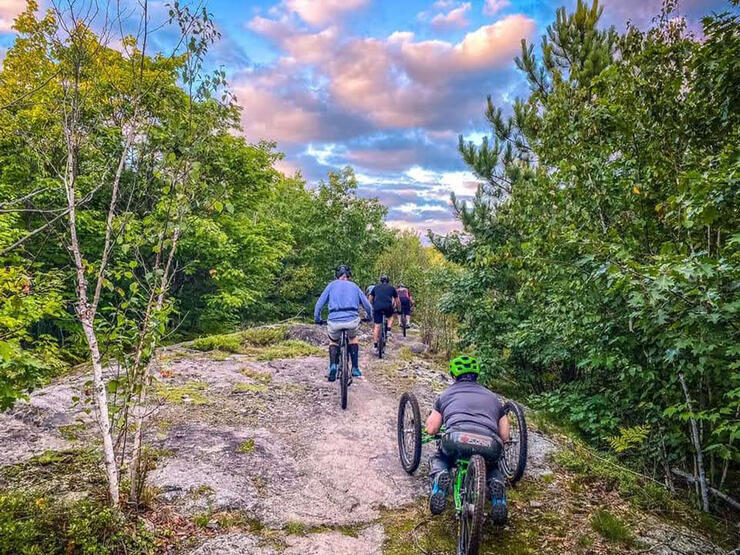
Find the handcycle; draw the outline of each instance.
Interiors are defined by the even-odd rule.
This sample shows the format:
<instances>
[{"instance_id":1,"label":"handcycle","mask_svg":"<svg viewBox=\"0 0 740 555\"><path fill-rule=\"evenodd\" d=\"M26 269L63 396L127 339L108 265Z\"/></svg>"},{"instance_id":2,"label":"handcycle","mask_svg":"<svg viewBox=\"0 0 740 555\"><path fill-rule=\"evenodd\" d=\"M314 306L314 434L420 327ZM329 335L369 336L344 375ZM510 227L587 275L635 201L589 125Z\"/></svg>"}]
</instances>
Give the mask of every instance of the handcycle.
<instances>
[{"instance_id":1,"label":"handcycle","mask_svg":"<svg viewBox=\"0 0 740 555\"><path fill-rule=\"evenodd\" d=\"M486 449L497 448L492 444L485 447L476 445L476 434L468 434L470 443L464 449L463 453L457 457L452 469L453 477L453 493L457 523L457 555L474 555L478 553L486 501L486 458L483 454L494 454ZM418 401L412 393L404 393L400 400L397 425L399 455L402 467L409 474L413 474L420 464L422 445L434 441L443 441L446 435L443 428L437 435L431 435L422 430L422 423ZM522 409L514 401L507 401L504 406L510 425L510 441L503 445L503 452L497 457L500 468L509 483L513 485L520 480L526 467L527 447L527 428Z\"/></svg>"}]
</instances>

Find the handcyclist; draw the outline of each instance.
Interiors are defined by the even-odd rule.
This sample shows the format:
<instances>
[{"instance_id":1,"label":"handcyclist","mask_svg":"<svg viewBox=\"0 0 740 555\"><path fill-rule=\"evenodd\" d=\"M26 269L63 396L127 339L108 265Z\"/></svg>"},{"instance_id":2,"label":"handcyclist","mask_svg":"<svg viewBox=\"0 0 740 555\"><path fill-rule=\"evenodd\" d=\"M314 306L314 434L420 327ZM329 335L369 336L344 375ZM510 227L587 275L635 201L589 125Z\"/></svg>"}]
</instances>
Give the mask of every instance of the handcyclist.
<instances>
[{"instance_id":1,"label":"handcyclist","mask_svg":"<svg viewBox=\"0 0 740 555\"><path fill-rule=\"evenodd\" d=\"M394 309L398 309L398 294L395 288L390 283L390 278L386 275L382 275L379 283L375 285L371 294L370 299L373 308L374 328L374 346L377 351L381 327L384 315L387 319L388 331L392 328Z\"/></svg>"},{"instance_id":2,"label":"handcyclist","mask_svg":"<svg viewBox=\"0 0 740 555\"><path fill-rule=\"evenodd\" d=\"M338 343L343 330L347 332L349 343L349 351L352 367L352 376L357 377L362 376L358 363L359 349L357 333L360 324L359 307L361 303L368 315L372 314L372 308L365 295L362 291L351 279L352 275L351 268L346 265L340 265L335 272L336 279L330 282L323 291L315 306L314 313L314 321L318 324L322 324L321 315L324 306L328 304L329 309L328 322L328 335L330 340L329 353L330 364L328 377L329 381L335 381L339 363L339 347Z\"/></svg>"},{"instance_id":3,"label":"handcyclist","mask_svg":"<svg viewBox=\"0 0 740 555\"><path fill-rule=\"evenodd\" d=\"M403 283L399 283L396 289L400 303L400 313L406 316L407 328L411 323L411 313L414 302L409 290Z\"/></svg>"},{"instance_id":4,"label":"handcyclist","mask_svg":"<svg viewBox=\"0 0 740 555\"><path fill-rule=\"evenodd\" d=\"M496 448L492 451L499 453L503 452L503 444L509 441L509 421L503 409L504 405L500 397L477 382L480 371L479 362L474 358L462 355L450 361L450 373L457 381L436 398L433 411L426 420L426 431L431 435L437 434L444 424L444 439L455 440L459 437L455 434L462 431L471 436L477 436L495 441L498 445L489 444ZM449 469L456 457L444 446L449 444L443 440L439 444L437 452L430 458L430 478L431 482L430 507L432 514L440 514L446 506L447 493L451 480ZM505 524L507 514L505 480L498 466L498 460L486 460L487 474L486 479L492 507L491 514L495 524Z\"/></svg>"}]
</instances>

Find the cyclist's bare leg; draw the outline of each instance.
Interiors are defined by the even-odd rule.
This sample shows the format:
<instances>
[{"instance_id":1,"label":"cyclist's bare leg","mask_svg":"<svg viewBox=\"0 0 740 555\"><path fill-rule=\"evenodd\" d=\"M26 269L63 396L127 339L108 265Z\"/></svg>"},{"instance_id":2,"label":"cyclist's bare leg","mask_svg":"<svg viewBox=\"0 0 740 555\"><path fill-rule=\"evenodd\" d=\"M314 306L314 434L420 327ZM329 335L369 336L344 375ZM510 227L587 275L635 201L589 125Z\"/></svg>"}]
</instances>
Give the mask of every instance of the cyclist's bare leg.
<instances>
[{"instance_id":1,"label":"cyclist's bare leg","mask_svg":"<svg viewBox=\"0 0 740 555\"><path fill-rule=\"evenodd\" d=\"M373 336L373 340L375 345L377 345L379 338L380 334L381 324L376 324L374 325Z\"/></svg>"}]
</instances>

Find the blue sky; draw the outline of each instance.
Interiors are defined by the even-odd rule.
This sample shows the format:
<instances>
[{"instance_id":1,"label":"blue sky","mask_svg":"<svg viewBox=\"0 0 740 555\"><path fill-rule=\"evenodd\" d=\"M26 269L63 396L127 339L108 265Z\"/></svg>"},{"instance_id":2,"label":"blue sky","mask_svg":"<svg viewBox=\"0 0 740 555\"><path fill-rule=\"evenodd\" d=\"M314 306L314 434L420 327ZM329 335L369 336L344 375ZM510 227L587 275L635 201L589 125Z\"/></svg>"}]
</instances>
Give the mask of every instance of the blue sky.
<instances>
[{"instance_id":1,"label":"blue sky","mask_svg":"<svg viewBox=\"0 0 740 555\"><path fill-rule=\"evenodd\" d=\"M312 184L325 177L328 171L350 164L355 168L363 195L379 197L388 207L391 225L445 233L457 227L448 205L450 191L464 197L474 194L477 183L458 158L456 150L458 133L477 141L487 130L482 114L486 94L505 109L515 97L526 92L512 60L519 50L521 38L539 40L561 4L571 9L576 0L266 0L248 1L208 0L208 5L224 37L210 52L210 63L225 69L242 108L243 131L250 141L274 140L286 157L280 168L289 175L299 171ZM660 10L661 0L606 0L603 22L623 30L628 19L643 28ZM0 0L0 60L14 38L9 24L26 0ZM683 0L678 11L696 29L699 16L715 10L731 9L725 0ZM152 18L166 18L165 1L150 1Z\"/></svg>"}]
</instances>

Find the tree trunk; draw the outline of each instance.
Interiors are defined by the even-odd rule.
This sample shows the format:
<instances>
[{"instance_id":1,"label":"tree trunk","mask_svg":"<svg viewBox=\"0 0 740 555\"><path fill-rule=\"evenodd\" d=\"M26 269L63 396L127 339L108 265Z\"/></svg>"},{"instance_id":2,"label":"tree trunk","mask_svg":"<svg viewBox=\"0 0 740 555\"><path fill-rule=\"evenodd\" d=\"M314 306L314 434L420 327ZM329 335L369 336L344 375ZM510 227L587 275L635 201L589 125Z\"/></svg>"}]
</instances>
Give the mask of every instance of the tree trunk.
<instances>
[{"instance_id":1,"label":"tree trunk","mask_svg":"<svg viewBox=\"0 0 740 555\"><path fill-rule=\"evenodd\" d=\"M118 505L120 501L119 490L119 480L112 440L107 397L105 387L99 346L94 327L95 309L89 304L84 261L80 250L76 227L76 210L74 160L74 145L68 133L68 142L67 165L65 172L65 187L67 196L69 221L70 247L76 267L77 287L77 312L89 346L93 371L93 385L95 404L95 416L100 429L103 442L104 458L110 498L112 505Z\"/></svg>"},{"instance_id":2,"label":"tree trunk","mask_svg":"<svg viewBox=\"0 0 740 555\"><path fill-rule=\"evenodd\" d=\"M689 420L690 422L691 436L695 451L698 475L698 480L697 480L701 495L702 509L705 512L709 512L709 505L705 471L704 466L703 457L696 420L692 416ZM679 372L678 376L683 390L689 411L693 413L692 403L683 373Z\"/></svg>"},{"instance_id":3,"label":"tree trunk","mask_svg":"<svg viewBox=\"0 0 740 555\"><path fill-rule=\"evenodd\" d=\"M141 387L137 401L132 408L134 415L134 440L130 467L131 505L138 506L139 501L139 493L138 482L140 478L141 453L144 418L144 407L151 379L151 370L155 347L155 343L153 339L150 348L150 359L146 365L141 380ZM172 238L172 244L165 267L156 303L155 311L158 312L162 310L168 285L170 272L181 230L176 226ZM146 319L148 327L150 320L148 314Z\"/></svg>"}]
</instances>

